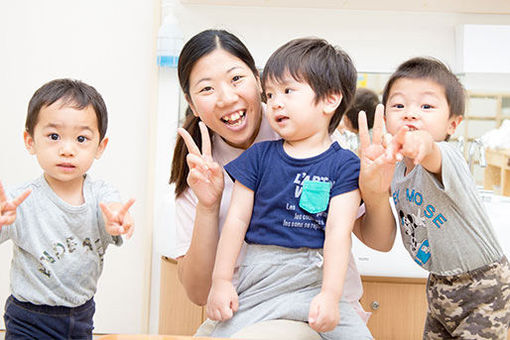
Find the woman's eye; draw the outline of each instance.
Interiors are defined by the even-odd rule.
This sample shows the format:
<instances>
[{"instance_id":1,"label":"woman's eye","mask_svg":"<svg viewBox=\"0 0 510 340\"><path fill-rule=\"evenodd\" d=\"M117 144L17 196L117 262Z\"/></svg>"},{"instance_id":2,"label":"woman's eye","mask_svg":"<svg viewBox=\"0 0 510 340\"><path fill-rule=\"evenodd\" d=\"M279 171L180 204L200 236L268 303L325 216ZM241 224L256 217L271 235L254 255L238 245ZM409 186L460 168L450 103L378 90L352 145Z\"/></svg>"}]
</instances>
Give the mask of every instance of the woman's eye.
<instances>
[{"instance_id":1,"label":"woman's eye","mask_svg":"<svg viewBox=\"0 0 510 340\"><path fill-rule=\"evenodd\" d=\"M399 109L405 108L404 107L404 105L402 104L394 104L392 107Z\"/></svg>"},{"instance_id":2,"label":"woman's eye","mask_svg":"<svg viewBox=\"0 0 510 340\"><path fill-rule=\"evenodd\" d=\"M204 88L199 91L201 92L208 92L212 90L212 87L211 86L208 86L204 87Z\"/></svg>"},{"instance_id":3,"label":"woman's eye","mask_svg":"<svg viewBox=\"0 0 510 340\"><path fill-rule=\"evenodd\" d=\"M271 99L272 97L272 93L266 93L266 97L267 99Z\"/></svg>"},{"instance_id":4,"label":"woman's eye","mask_svg":"<svg viewBox=\"0 0 510 340\"><path fill-rule=\"evenodd\" d=\"M422 105L422 108L425 109L431 109L432 107L432 106L428 104L426 104Z\"/></svg>"},{"instance_id":5,"label":"woman's eye","mask_svg":"<svg viewBox=\"0 0 510 340\"><path fill-rule=\"evenodd\" d=\"M235 76L231 79L235 82L239 81L239 79L240 81L242 77L238 75Z\"/></svg>"},{"instance_id":6,"label":"woman's eye","mask_svg":"<svg viewBox=\"0 0 510 340\"><path fill-rule=\"evenodd\" d=\"M87 137L83 136L78 136L77 139L78 142L81 143L85 142L87 139Z\"/></svg>"},{"instance_id":7,"label":"woman's eye","mask_svg":"<svg viewBox=\"0 0 510 340\"><path fill-rule=\"evenodd\" d=\"M50 133L48 137L52 140L57 140L59 139L59 135L55 133Z\"/></svg>"},{"instance_id":8,"label":"woman's eye","mask_svg":"<svg viewBox=\"0 0 510 340\"><path fill-rule=\"evenodd\" d=\"M286 89L285 89L284 93L286 94L290 94L293 90L289 88L288 88Z\"/></svg>"}]
</instances>

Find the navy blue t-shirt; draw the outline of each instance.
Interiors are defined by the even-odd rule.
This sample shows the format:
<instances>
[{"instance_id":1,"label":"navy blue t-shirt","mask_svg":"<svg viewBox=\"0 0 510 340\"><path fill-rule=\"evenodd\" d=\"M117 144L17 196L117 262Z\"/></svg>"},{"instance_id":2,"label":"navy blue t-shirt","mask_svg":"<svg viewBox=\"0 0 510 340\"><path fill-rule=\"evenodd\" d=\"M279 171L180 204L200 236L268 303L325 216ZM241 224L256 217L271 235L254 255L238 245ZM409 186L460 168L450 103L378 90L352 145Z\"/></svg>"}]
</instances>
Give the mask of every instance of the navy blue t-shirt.
<instances>
[{"instance_id":1,"label":"navy blue t-shirt","mask_svg":"<svg viewBox=\"0 0 510 340\"><path fill-rule=\"evenodd\" d=\"M337 142L333 143L329 149L317 156L301 159L292 158L283 150L283 140L256 143L231 162L225 166L226 171L236 180L254 192L254 204L250 224L245 237L247 243L282 246L292 248L306 247L311 248L323 248L327 215L330 198L334 196L352 191L358 188L359 166L359 159L353 152L341 148Z\"/></svg>"}]
</instances>

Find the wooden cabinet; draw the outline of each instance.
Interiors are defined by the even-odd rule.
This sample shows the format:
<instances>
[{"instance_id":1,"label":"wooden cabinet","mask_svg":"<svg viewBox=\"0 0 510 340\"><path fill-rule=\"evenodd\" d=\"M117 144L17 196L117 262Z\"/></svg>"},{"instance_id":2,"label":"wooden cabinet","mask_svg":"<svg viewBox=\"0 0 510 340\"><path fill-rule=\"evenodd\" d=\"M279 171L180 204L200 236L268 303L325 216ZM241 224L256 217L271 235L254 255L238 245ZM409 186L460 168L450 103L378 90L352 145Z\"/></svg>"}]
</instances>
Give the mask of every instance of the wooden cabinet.
<instances>
[{"instance_id":1,"label":"wooden cabinet","mask_svg":"<svg viewBox=\"0 0 510 340\"><path fill-rule=\"evenodd\" d=\"M205 319L205 309L192 303L188 298L186 293L177 276L177 262L173 259L166 257L162 257L161 262L160 302L159 313L159 334L189 335L193 335L197 329Z\"/></svg>"},{"instance_id":2,"label":"wooden cabinet","mask_svg":"<svg viewBox=\"0 0 510 340\"><path fill-rule=\"evenodd\" d=\"M364 309L372 313L367 325L376 340L400 340L421 339L423 332L427 309L426 292L426 278L409 278L362 276L364 292L361 302ZM159 324L159 334L192 335L205 319L205 309L192 303L188 298L177 276L177 265L175 260L162 256L161 263L161 284Z\"/></svg>"},{"instance_id":3,"label":"wooden cabinet","mask_svg":"<svg viewBox=\"0 0 510 340\"><path fill-rule=\"evenodd\" d=\"M361 302L364 309L372 314L368 322L368 326L376 340L398 340L421 339L423 331L427 309L426 292L426 279L414 278L401 278L366 276L362 276L364 292Z\"/></svg>"},{"instance_id":4,"label":"wooden cabinet","mask_svg":"<svg viewBox=\"0 0 510 340\"><path fill-rule=\"evenodd\" d=\"M493 190L495 194L510 196L510 149L502 150L498 150L486 149L486 158L487 166L484 175L484 189Z\"/></svg>"}]
</instances>

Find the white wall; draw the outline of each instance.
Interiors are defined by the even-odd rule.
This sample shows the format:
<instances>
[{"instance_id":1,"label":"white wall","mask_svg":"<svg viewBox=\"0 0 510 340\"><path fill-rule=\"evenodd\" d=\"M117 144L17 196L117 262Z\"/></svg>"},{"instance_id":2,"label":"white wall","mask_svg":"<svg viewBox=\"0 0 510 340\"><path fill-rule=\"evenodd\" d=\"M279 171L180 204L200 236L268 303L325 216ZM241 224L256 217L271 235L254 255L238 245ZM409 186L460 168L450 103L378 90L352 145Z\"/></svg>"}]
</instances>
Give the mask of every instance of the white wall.
<instances>
[{"instance_id":1,"label":"white wall","mask_svg":"<svg viewBox=\"0 0 510 340\"><path fill-rule=\"evenodd\" d=\"M510 15L486 15L432 12L360 11L350 10L310 8L240 7L193 5L174 5L176 0L163 0L163 15L172 10L176 12L186 39L206 28L224 28L238 35L252 52L259 66L263 66L264 62L275 49L292 38L314 35L340 45L350 54L359 70L364 72L375 71L391 72L400 62L409 57L419 55L432 55L455 67L455 26L461 24L479 24L510 25Z\"/></svg>"},{"instance_id":2,"label":"white wall","mask_svg":"<svg viewBox=\"0 0 510 340\"><path fill-rule=\"evenodd\" d=\"M134 197L137 201L131 210L137 227L134 237L119 248L110 247L105 258L105 265L96 296L97 310L95 319L96 331L107 332L139 333L147 331L151 248L152 216L147 198L151 197L152 147L150 132L154 117L156 92L155 39L159 16L160 2L156 0L107 1L37 0L10 1L1 0L0 5L0 117L0 143L1 149L0 178L6 185L15 185L39 175L41 171L36 162L24 149L22 138L27 105L32 93L44 83L54 78L67 77L80 79L94 86L103 96L108 107L110 123L107 132L110 142L102 158L93 165L92 175L108 180L119 188L123 198ZM3 243L0 247L0 296L1 310L8 293L7 278L11 254L9 245Z\"/></svg>"}]
</instances>

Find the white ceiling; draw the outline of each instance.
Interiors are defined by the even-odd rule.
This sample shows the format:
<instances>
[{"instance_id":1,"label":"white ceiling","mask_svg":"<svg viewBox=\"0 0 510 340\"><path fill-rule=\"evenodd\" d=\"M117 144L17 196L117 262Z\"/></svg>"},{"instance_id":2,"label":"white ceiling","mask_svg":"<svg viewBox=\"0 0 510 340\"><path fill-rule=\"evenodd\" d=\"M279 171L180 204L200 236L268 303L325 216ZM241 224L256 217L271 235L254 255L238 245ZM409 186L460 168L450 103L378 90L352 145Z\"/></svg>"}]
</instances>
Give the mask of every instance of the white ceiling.
<instances>
[{"instance_id":1,"label":"white ceiling","mask_svg":"<svg viewBox=\"0 0 510 340\"><path fill-rule=\"evenodd\" d=\"M470 13L487 14L510 14L510 0L312 0L238 0L179 0L183 4L195 4L206 5L229 6L281 7L304 8L326 8L352 10L376 10L399 11L419 11L442 12Z\"/></svg>"}]
</instances>

